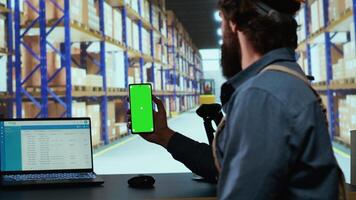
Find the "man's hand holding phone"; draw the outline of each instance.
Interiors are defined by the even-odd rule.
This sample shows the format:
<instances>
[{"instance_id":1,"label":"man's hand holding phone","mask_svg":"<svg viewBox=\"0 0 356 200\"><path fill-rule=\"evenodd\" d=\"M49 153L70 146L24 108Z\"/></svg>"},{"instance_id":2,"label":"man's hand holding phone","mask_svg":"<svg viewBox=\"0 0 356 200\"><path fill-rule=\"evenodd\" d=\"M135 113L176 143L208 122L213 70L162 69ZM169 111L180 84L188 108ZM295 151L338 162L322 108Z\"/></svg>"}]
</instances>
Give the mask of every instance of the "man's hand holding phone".
<instances>
[{"instance_id":1,"label":"man's hand holding phone","mask_svg":"<svg viewBox=\"0 0 356 200\"><path fill-rule=\"evenodd\" d=\"M140 134L141 137L148 141L162 146L166 148L167 148L169 142L171 138L174 134L174 131L169 128L167 122L167 120L166 111L162 102L162 101L157 98L157 97L153 96L153 101L157 106L158 110L154 112L154 132L151 134ZM128 116L128 121L127 125L129 130L132 130L132 125L131 110L128 110L127 114Z\"/></svg>"}]
</instances>

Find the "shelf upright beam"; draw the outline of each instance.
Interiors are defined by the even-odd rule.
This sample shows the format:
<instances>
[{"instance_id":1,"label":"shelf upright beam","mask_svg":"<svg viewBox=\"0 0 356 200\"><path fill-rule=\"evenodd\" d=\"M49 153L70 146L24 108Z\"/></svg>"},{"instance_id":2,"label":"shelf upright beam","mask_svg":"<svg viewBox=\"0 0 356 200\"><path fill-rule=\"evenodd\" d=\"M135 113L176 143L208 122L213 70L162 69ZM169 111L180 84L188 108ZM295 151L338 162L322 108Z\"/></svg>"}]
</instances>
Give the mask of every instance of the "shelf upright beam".
<instances>
[{"instance_id":1,"label":"shelf upright beam","mask_svg":"<svg viewBox=\"0 0 356 200\"><path fill-rule=\"evenodd\" d=\"M333 79L332 61L331 52L331 41L330 34L329 32L325 32L325 43L326 63L327 83L327 88L328 86L327 93L328 102L329 120L329 126L330 124L329 130L331 139L334 139L336 132L336 122L334 108L334 100L333 91L329 89L330 87L331 82ZM324 18L324 23L326 27L329 22L329 0L323 0Z\"/></svg>"},{"instance_id":2,"label":"shelf upright beam","mask_svg":"<svg viewBox=\"0 0 356 200\"><path fill-rule=\"evenodd\" d=\"M15 10L14 14L15 42L15 68L16 88L15 100L16 106L16 117L21 119L22 115L22 86L21 82L22 78L21 67L21 20L20 3L19 1L15 1L15 6L14 4Z\"/></svg>"},{"instance_id":3,"label":"shelf upright beam","mask_svg":"<svg viewBox=\"0 0 356 200\"><path fill-rule=\"evenodd\" d=\"M41 112L40 117L44 118L48 117L48 93L47 88L48 84L47 73L47 44L46 39L47 35L46 28L46 0L40 0L39 9L39 13L40 19L39 17L40 37L40 60L41 68L40 66L41 76Z\"/></svg>"},{"instance_id":4,"label":"shelf upright beam","mask_svg":"<svg viewBox=\"0 0 356 200\"><path fill-rule=\"evenodd\" d=\"M307 1L304 6L304 24L306 31L306 39L305 41L306 45L307 63L308 71L305 73L308 73L308 75L312 76L313 71L312 73L311 55L311 47L308 41L308 39L310 36L309 22L310 17L309 6Z\"/></svg>"},{"instance_id":5,"label":"shelf upright beam","mask_svg":"<svg viewBox=\"0 0 356 200\"><path fill-rule=\"evenodd\" d=\"M142 17L143 19L142 12L143 7L142 4L142 0L138 0L138 10L140 18L138 21L139 37L139 50L141 54L139 61L140 67L140 79L142 84L144 81L143 71L144 65L144 58L142 57L143 51L143 24Z\"/></svg>"},{"instance_id":6,"label":"shelf upright beam","mask_svg":"<svg viewBox=\"0 0 356 200\"><path fill-rule=\"evenodd\" d=\"M352 9L354 12L353 16L354 28L353 26L355 33L356 31L356 11L355 13L356 9L356 0L351 0L353 1L352 4L352 8L354 9ZM355 43L356 41L356 40L354 41Z\"/></svg>"},{"instance_id":7,"label":"shelf upright beam","mask_svg":"<svg viewBox=\"0 0 356 200\"><path fill-rule=\"evenodd\" d=\"M70 0L65 0L64 5L64 19L65 33L64 52L62 51L63 56L64 55L65 59L61 61L63 61L62 66L64 66L66 71L66 103L65 101L66 107L66 115L68 118L72 117L72 103L73 99L72 94L72 83L71 76L72 78L71 71L71 42L70 13Z\"/></svg>"},{"instance_id":8,"label":"shelf upright beam","mask_svg":"<svg viewBox=\"0 0 356 200\"><path fill-rule=\"evenodd\" d=\"M176 62L176 47L174 46L175 44L175 34L174 25L172 25L172 44L173 42L171 49L172 47L172 51L173 57L172 56L173 62L172 60L173 64L173 91L174 89L173 97L175 101L177 96L176 87L176 82L177 84L176 75L176 67L177 69Z\"/></svg>"},{"instance_id":9,"label":"shelf upright beam","mask_svg":"<svg viewBox=\"0 0 356 200\"><path fill-rule=\"evenodd\" d=\"M163 92L164 90L164 84L163 77L164 69L163 65L160 66L161 70L160 72L161 78L161 88L160 88ZM162 13L160 10L159 15L159 30L161 34L162 30L163 24L162 21L163 23L162 17ZM167 47L164 45L166 45L164 41L163 42L163 37L161 37L160 42L162 51L161 49L162 56L164 53L164 47ZM162 63L163 64L163 60ZM152 0L151 1L152 3Z\"/></svg>"},{"instance_id":10,"label":"shelf upright beam","mask_svg":"<svg viewBox=\"0 0 356 200\"><path fill-rule=\"evenodd\" d=\"M122 24L123 30L122 39L125 46L126 47L128 46L127 31L127 11L126 6L123 6L122 9ZM129 72L128 74L129 68L129 63L128 50L125 50L124 53L124 58L125 76L125 88L128 89L129 83L129 78L128 80Z\"/></svg>"},{"instance_id":11,"label":"shelf upright beam","mask_svg":"<svg viewBox=\"0 0 356 200\"><path fill-rule=\"evenodd\" d=\"M16 117L21 119L22 115L22 94L26 95L30 100L40 111L36 117L41 117L45 118L48 117L48 93L47 88L48 84L47 73L47 52L46 48L47 44L46 37L47 39L46 28L46 0L39 0L39 9L32 5L30 1L24 1L32 10L38 14L38 17L33 21L30 24L22 34L21 31L21 23L20 2L15 0L15 60L16 82ZM37 70L40 70L41 78L41 87L40 102L22 87L31 77ZM21 52L21 48L22 44L32 57L38 61L39 63L30 74L29 73L23 81L21 75L22 71ZM40 48L40 55L38 55L22 41L28 31L38 23L40 32L39 34L40 42L39 46Z\"/></svg>"},{"instance_id":12,"label":"shelf upright beam","mask_svg":"<svg viewBox=\"0 0 356 200\"><path fill-rule=\"evenodd\" d=\"M150 46L151 56L154 61L155 56L154 47L155 47L154 38L153 21L153 7L152 0L149 0L149 20L152 27L152 29L150 31ZM153 60L151 67L151 75L154 92L157 88L156 89L155 78L155 63Z\"/></svg>"},{"instance_id":13,"label":"shelf upright beam","mask_svg":"<svg viewBox=\"0 0 356 200\"><path fill-rule=\"evenodd\" d=\"M103 139L105 145L109 144L110 142L108 133L108 123L107 125L108 117L108 112L107 108L108 100L107 91L106 70L106 58L105 60L106 52L106 48L105 41L106 40L102 39L100 43L100 74L102 75L103 79L103 85L104 95L101 100L101 110L102 118L101 116L102 132L102 141ZM105 23L104 18L105 20L104 5L104 0L99 0L99 10L100 26L100 30L103 38L105 37Z\"/></svg>"},{"instance_id":14,"label":"shelf upright beam","mask_svg":"<svg viewBox=\"0 0 356 200\"><path fill-rule=\"evenodd\" d=\"M14 103L12 98L14 93L13 90L13 19L12 4L12 0L7 0L7 7L10 11L7 15L7 45L8 53L9 53L7 57L7 91L8 93L11 97L11 99L7 101L7 117L9 118L13 118L13 107Z\"/></svg>"}]
</instances>

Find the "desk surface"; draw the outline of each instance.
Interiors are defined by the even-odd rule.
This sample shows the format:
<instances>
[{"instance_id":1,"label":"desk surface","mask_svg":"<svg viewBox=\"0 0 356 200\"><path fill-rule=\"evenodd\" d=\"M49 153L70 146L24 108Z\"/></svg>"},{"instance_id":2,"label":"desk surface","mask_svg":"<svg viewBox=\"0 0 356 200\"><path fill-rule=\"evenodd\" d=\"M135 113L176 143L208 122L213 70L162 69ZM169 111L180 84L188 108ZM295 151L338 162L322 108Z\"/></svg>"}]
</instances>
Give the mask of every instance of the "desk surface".
<instances>
[{"instance_id":1,"label":"desk surface","mask_svg":"<svg viewBox=\"0 0 356 200\"><path fill-rule=\"evenodd\" d=\"M102 176L105 181L104 185L99 187L52 188L40 189L24 189L10 190L0 189L0 199L3 200L70 200L119 200L152 199L215 199L213 198L208 198L216 196L216 186L212 184L193 181L192 178L192 174L157 174L152 176L156 179L155 188L150 190L141 190L129 188L127 184L127 180L136 175L114 175Z\"/></svg>"}]
</instances>

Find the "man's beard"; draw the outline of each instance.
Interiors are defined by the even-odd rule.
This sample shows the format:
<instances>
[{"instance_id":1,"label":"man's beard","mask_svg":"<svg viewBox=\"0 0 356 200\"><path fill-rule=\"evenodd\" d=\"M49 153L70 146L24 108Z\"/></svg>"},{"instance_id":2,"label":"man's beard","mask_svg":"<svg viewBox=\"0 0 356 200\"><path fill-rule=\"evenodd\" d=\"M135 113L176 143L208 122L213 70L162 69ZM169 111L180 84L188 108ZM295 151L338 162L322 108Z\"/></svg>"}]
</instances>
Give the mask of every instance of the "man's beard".
<instances>
[{"instance_id":1,"label":"man's beard","mask_svg":"<svg viewBox=\"0 0 356 200\"><path fill-rule=\"evenodd\" d=\"M221 64L224 78L230 79L237 74L242 71L241 49L239 40L236 34L233 33L230 29L231 28L226 27L225 29L224 38L224 42L222 46L221 47Z\"/></svg>"}]
</instances>

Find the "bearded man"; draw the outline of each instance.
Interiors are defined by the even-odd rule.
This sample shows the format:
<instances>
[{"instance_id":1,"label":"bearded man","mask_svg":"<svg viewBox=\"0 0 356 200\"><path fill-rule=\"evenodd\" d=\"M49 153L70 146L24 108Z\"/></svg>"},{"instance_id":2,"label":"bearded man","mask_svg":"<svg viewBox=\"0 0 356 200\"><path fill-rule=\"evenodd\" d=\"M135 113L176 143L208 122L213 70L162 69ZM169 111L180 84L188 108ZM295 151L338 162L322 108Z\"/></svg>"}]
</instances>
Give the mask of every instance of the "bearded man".
<instances>
[{"instance_id":1,"label":"bearded man","mask_svg":"<svg viewBox=\"0 0 356 200\"><path fill-rule=\"evenodd\" d=\"M261 200L283 199L287 200L320 199L338 199L339 192L340 171L332 149L331 139L328 133L328 125L325 111L321 103L319 95L313 90L300 66L296 63L297 33L298 25L294 17L303 3L299 0L220 0L218 5L222 19L222 26L224 43L222 47L222 70L224 75L228 80L222 87L221 101L223 105L225 117L218 129L213 146L196 142L174 131L167 126L167 120L165 110L161 101L154 98L159 110L155 114L155 133L151 135L142 135L146 140L160 145L167 149L175 159L183 163L193 172L209 180L218 180L218 199Z\"/></svg>"}]
</instances>

